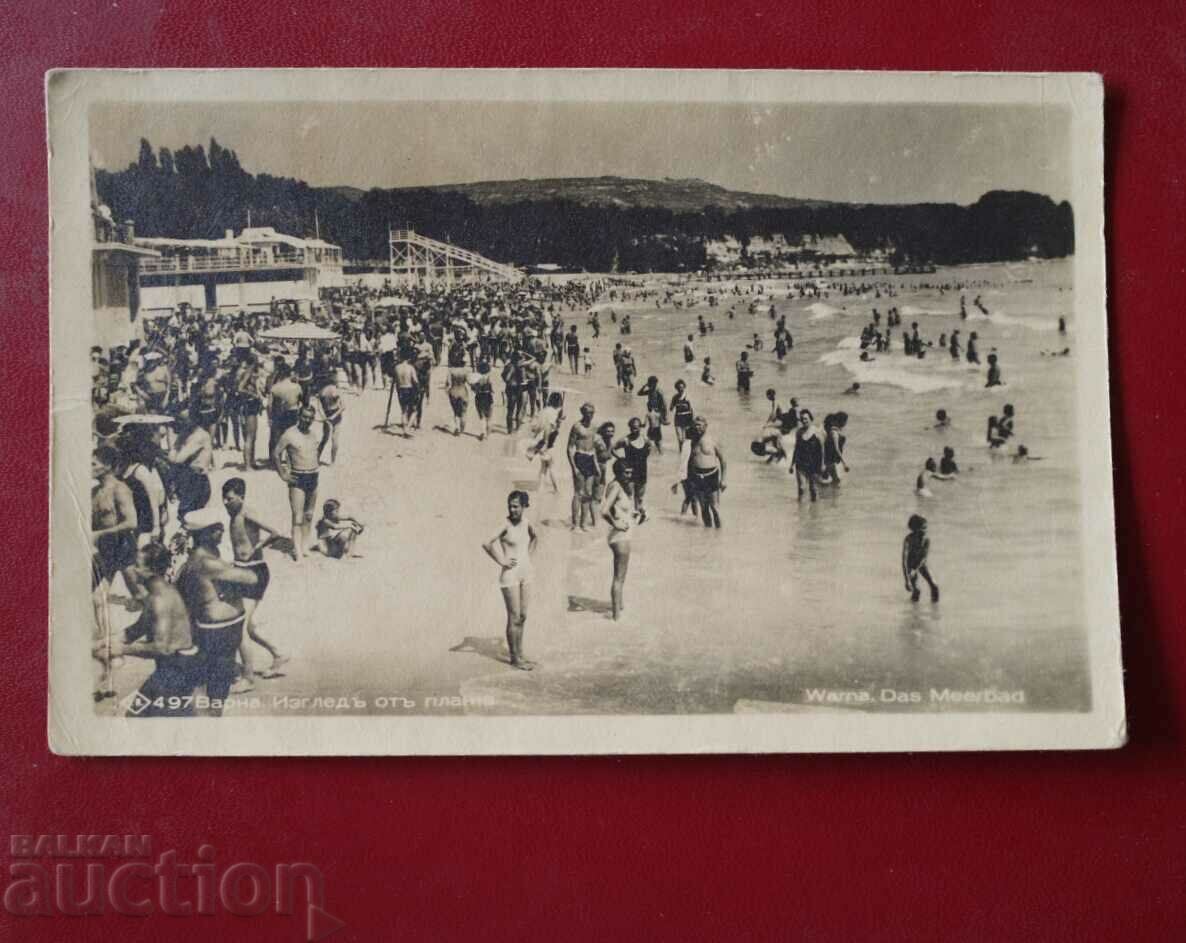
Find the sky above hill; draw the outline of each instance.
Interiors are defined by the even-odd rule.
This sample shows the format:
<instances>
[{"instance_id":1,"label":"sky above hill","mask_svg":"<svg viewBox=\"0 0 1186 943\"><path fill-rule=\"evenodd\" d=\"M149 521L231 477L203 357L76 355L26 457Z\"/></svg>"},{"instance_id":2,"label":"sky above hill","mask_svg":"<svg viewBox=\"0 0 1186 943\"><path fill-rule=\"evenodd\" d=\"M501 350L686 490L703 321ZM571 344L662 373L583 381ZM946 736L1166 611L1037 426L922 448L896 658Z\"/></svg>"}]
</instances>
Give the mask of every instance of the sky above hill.
<instances>
[{"instance_id":1,"label":"sky above hill","mask_svg":"<svg viewBox=\"0 0 1186 943\"><path fill-rule=\"evenodd\" d=\"M902 105L775 105L419 102L415 103L259 104L101 104L91 108L90 149L95 166L116 170L135 160L142 136L156 148L208 143L211 136L236 151L245 170L298 178L316 186L405 187L506 179L613 175L644 178L695 177L735 190L847 202L973 202L988 189L1028 190L1067 200L1071 191L1070 114L1066 108L1032 106Z\"/></svg>"}]
</instances>

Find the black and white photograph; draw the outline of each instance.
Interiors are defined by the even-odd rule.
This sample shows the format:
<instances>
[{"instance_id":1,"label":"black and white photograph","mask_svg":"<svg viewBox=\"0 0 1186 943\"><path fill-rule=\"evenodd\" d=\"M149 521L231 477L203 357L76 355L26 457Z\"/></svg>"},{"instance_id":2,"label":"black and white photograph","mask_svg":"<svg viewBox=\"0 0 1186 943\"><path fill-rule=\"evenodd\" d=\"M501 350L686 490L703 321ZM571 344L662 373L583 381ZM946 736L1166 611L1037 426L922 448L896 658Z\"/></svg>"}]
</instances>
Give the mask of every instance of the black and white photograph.
<instances>
[{"instance_id":1,"label":"black and white photograph","mask_svg":"<svg viewBox=\"0 0 1186 943\"><path fill-rule=\"evenodd\" d=\"M732 752L1118 746L1124 741L1111 476L1102 211L1102 93L1096 76L718 72L65 72L49 77L53 373L51 746L63 753L529 753Z\"/></svg>"}]
</instances>

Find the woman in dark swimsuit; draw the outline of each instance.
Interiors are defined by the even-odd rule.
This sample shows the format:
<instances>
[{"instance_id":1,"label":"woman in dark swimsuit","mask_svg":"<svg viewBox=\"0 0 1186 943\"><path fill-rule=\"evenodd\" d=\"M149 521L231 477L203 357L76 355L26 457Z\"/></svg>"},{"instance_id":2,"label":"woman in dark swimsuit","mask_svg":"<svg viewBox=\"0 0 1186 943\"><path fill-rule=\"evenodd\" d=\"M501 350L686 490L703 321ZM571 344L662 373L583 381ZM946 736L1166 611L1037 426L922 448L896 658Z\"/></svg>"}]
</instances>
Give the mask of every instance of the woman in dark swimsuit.
<instances>
[{"instance_id":1,"label":"woman in dark swimsuit","mask_svg":"<svg viewBox=\"0 0 1186 943\"><path fill-rule=\"evenodd\" d=\"M616 456L621 458L631 469L631 492L640 525L646 520L647 515L643 504L647 486L647 464L652 444L643 433L641 420L635 416L628 421L629 434L615 444L613 451Z\"/></svg>"}]
</instances>

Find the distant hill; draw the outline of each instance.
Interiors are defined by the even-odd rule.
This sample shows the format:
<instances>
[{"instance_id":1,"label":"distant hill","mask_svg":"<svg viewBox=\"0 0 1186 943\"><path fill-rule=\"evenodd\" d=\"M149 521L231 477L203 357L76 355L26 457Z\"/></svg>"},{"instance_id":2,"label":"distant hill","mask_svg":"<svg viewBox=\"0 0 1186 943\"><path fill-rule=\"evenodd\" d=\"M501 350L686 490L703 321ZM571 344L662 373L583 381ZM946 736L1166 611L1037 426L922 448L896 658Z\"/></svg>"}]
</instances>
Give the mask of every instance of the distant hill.
<instances>
[{"instance_id":1,"label":"distant hill","mask_svg":"<svg viewBox=\"0 0 1186 943\"><path fill-rule=\"evenodd\" d=\"M406 190L423 190L442 193L458 193L483 206L506 205L529 202L561 200L584 206L610 206L618 208L662 208L678 213L699 211L710 205L727 211L760 208L795 208L828 206L829 202L731 190L696 178L654 179L603 176L589 177L527 179L451 184L417 188L395 188L387 191L396 195ZM339 193L350 188L340 188L332 188Z\"/></svg>"},{"instance_id":2,"label":"distant hill","mask_svg":"<svg viewBox=\"0 0 1186 943\"><path fill-rule=\"evenodd\" d=\"M519 266L550 264L574 271L694 271L720 262L708 249L729 240L738 247L736 264L751 265L748 246L780 240L787 245L824 245L840 239L857 254L884 253L896 264L949 264L1063 257L1074 252L1074 224L1071 204L1024 191L989 191L972 204L850 204L735 191L697 179L643 179L612 176L482 182L403 188L311 187L303 181L246 171L234 152L211 138L208 150L200 145L156 151L142 138L138 160L122 170L95 169L96 191L118 219L132 219L141 235L216 239L228 229L242 229L247 219L299 237L315 233L342 246L347 259L386 259L389 227L411 226L420 232Z\"/></svg>"}]
</instances>

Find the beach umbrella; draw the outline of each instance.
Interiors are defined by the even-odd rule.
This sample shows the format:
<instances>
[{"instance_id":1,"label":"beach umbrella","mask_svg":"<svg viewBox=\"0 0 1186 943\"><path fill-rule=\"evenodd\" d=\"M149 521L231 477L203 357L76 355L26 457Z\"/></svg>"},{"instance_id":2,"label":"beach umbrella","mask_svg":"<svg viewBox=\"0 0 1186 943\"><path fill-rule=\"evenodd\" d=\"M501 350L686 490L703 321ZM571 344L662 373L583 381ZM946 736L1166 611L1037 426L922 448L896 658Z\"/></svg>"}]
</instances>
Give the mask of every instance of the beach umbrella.
<instances>
[{"instance_id":1,"label":"beach umbrella","mask_svg":"<svg viewBox=\"0 0 1186 943\"><path fill-rule=\"evenodd\" d=\"M170 424L174 422L174 417L160 414L132 414L117 417L113 420L118 426L122 427L128 425L159 425Z\"/></svg>"},{"instance_id":2,"label":"beach umbrella","mask_svg":"<svg viewBox=\"0 0 1186 943\"><path fill-rule=\"evenodd\" d=\"M260 338L267 340L326 341L335 341L340 338L337 333L307 322L295 322L260 332Z\"/></svg>"}]
</instances>

